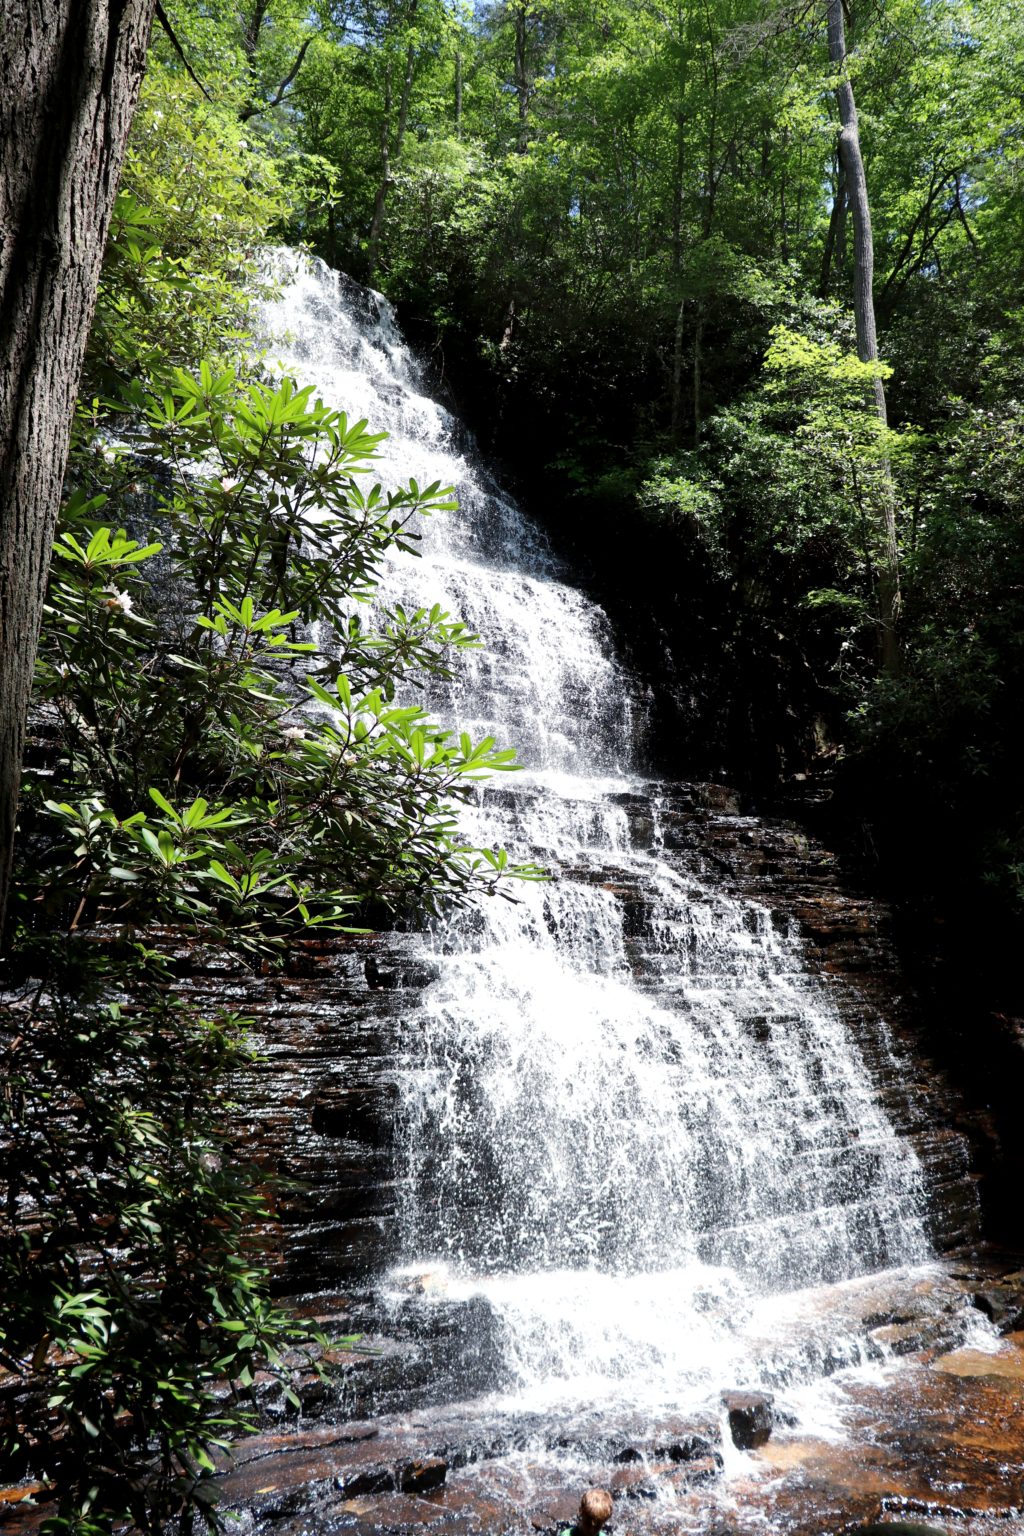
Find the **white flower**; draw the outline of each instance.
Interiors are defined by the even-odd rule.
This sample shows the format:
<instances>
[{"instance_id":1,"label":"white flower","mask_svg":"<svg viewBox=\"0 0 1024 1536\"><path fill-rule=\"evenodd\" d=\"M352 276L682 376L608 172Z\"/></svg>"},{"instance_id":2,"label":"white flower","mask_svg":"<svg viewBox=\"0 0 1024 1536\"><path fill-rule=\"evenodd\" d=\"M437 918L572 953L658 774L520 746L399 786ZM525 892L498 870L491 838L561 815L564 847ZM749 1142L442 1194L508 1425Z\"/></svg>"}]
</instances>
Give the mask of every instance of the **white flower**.
<instances>
[{"instance_id":1,"label":"white flower","mask_svg":"<svg viewBox=\"0 0 1024 1536\"><path fill-rule=\"evenodd\" d=\"M296 726L292 726L283 729L281 733L285 740L294 742L304 740L307 734L304 728Z\"/></svg>"},{"instance_id":2,"label":"white flower","mask_svg":"<svg viewBox=\"0 0 1024 1536\"><path fill-rule=\"evenodd\" d=\"M220 483L222 490L226 493L232 492L240 483L238 479L234 477L226 476L221 478Z\"/></svg>"},{"instance_id":3,"label":"white flower","mask_svg":"<svg viewBox=\"0 0 1024 1536\"><path fill-rule=\"evenodd\" d=\"M133 601L129 593L125 591L119 591L115 588L111 587L103 589L107 595L103 604L109 611L114 612L118 611L127 616L132 614L134 608Z\"/></svg>"}]
</instances>

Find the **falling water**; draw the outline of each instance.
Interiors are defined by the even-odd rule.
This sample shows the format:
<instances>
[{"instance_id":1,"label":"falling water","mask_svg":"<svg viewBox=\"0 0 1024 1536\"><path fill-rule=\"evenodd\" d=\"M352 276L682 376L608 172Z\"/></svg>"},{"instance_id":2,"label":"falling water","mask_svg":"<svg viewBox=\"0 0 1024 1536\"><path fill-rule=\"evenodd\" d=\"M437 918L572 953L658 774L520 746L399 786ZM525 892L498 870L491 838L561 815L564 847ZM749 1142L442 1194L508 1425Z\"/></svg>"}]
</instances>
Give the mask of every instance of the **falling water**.
<instances>
[{"instance_id":1,"label":"falling water","mask_svg":"<svg viewBox=\"0 0 1024 1536\"><path fill-rule=\"evenodd\" d=\"M570 584L541 532L487 476L460 424L427 393L422 371L399 336L390 306L315 263L283 256L283 298L266 312L272 354L327 401L391 434L376 471L383 483L455 484L461 508L424 526L420 560L396 554L384 573L383 601L416 606L435 601L479 630L487 646L429 694L430 707L448 723L517 747L526 772L482 793L463 821L471 840L546 864L553 881L520 890L516 904L493 898L422 941L443 957L439 976L406 1021L398 1133L404 1166L403 1264L383 1285L399 1298L410 1274L447 1301L484 1300L498 1338L492 1384L532 1401L684 1401L727 1363L733 1381L770 1379L778 1323L799 1293L927 1258L920 1173L912 1148L895 1134L824 984L807 969L798 935L782 930L764 906L726 894L670 854L661 829L670 788L638 776L628 676L617 659L603 612Z\"/></svg>"}]
</instances>

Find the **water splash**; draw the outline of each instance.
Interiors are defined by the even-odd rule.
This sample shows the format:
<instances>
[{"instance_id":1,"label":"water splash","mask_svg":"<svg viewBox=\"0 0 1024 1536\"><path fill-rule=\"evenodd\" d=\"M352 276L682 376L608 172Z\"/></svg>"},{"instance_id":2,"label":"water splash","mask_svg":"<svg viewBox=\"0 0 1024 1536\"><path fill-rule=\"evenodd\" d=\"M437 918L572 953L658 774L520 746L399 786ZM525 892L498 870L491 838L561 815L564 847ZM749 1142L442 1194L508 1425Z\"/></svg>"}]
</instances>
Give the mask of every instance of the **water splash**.
<instances>
[{"instance_id":1,"label":"water splash","mask_svg":"<svg viewBox=\"0 0 1024 1536\"><path fill-rule=\"evenodd\" d=\"M727 895L666 851L659 827L666 788L639 778L628 686L602 612L567 582L542 533L486 475L462 426L433 399L386 303L323 267L284 255L282 301L266 312L273 353L326 400L390 433L376 471L383 482L454 483L462 509L422 527L422 558L391 557L381 585L385 602L438 602L480 631L488 651L467 657L455 681L431 687L429 706L451 724L516 745L529 771L511 788L485 790L465 819L471 838L550 865L553 883L523 890L516 906L496 899L423 940L444 962L407 1027L400 1076L404 1256L448 1301L484 1297L498 1326L503 1382L545 1397L679 1398L728 1362L734 1381L765 1377L742 1320L780 1295L927 1258L920 1173L912 1148L895 1134L828 992L807 968L797 936L781 931L765 907Z\"/></svg>"}]
</instances>

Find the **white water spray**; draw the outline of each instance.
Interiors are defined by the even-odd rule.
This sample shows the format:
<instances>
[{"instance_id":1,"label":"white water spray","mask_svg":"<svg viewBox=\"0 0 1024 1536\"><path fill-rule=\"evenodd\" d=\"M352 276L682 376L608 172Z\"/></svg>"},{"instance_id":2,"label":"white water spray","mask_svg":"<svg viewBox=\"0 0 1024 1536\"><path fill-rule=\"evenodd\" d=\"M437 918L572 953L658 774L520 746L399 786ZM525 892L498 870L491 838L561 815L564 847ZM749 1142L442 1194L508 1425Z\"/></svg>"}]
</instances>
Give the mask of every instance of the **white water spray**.
<instances>
[{"instance_id":1,"label":"white water spray","mask_svg":"<svg viewBox=\"0 0 1024 1536\"><path fill-rule=\"evenodd\" d=\"M731 897L684 869L663 848L658 818L665 789L633 776L628 678L615 658L604 614L566 581L542 534L485 475L458 423L432 399L382 297L361 294L319 264L283 257L283 299L265 312L274 355L327 402L391 434L374 471L384 483L454 483L462 509L423 526L422 558L391 557L382 582L383 600L415 607L436 601L479 631L487 646L427 699L444 722L516 746L528 772L485 792L463 821L468 838L551 866L553 883L521 889L516 906L495 898L423 942L444 957L440 975L407 1022L399 1130L405 1162L405 1267L430 1272L448 1300L484 1296L498 1322L504 1382L534 1401L682 1401L727 1367L733 1381L764 1379L764 1356L751 1353L764 1317L780 1295L926 1259L920 1174L912 1148L894 1133L824 985L807 970L797 937L781 932L764 906Z\"/></svg>"}]
</instances>

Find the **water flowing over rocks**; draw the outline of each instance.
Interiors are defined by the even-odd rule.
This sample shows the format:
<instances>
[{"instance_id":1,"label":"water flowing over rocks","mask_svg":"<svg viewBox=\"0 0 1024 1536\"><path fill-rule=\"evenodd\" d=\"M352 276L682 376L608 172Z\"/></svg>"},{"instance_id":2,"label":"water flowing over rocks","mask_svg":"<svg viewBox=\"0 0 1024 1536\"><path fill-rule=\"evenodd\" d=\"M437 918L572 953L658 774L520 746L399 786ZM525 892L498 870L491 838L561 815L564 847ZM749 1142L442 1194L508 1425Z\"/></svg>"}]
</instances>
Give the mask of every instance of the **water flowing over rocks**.
<instances>
[{"instance_id":1,"label":"water flowing over rocks","mask_svg":"<svg viewBox=\"0 0 1024 1536\"><path fill-rule=\"evenodd\" d=\"M285 1292L334 1297L326 1311L361 1343L331 1363L336 1399L311 1385L308 1405L335 1417L435 1414L482 1400L459 1432L418 1441L417 1455L452 1467L499 1464L530 1453L616 1469L622 1498L682 1474L652 1426L674 1419L704 1480L721 1474L720 1392L779 1390L924 1347L949 1348L976 1316L966 1282L952 1282L932 1260L978 1237L969 1108L928 1057L922 1021L902 994L880 907L847 886L833 856L790 823L752 818L726 785L669 783L639 773L643 730L602 614L569 584L541 534L476 464L467 434L427 393L384 300L288 257L284 302L267 320L295 373L390 435L379 477L456 483L462 511L421 528L420 560L397 557L385 572L380 603L438 601L479 629L487 646L428 698L442 719L518 746L527 772L484 787L463 820L470 839L546 863L554 878L426 933L395 934L295 953L286 972L247 996L267 1065L250 1087L259 1105L247 1132L287 1181L278 1283ZM630 1414L651 1433L619 1443Z\"/></svg>"},{"instance_id":2,"label":"water flowing over rocks","mask_svg":"<svg viewBox=\"0 0 1024 1536\"><path fill-rule=\"evenodd\" d=\"M298 1373L299 1421L265 1382L256 1384L266 1426L224 1471L224 1500L248 1533L549 1530L572 1521L583 1486L610 1487L619 1531L813 1534L913 1515L970 1536L1024 1501L1024 1454L1019 1343L996 1340L1024 1320L1020 1258L981 1254L973 1149L987 1127L929 1055L926 1020L903 993L881 906L849 886L830 851L785 820L753 818L727 786L657 780L643 762L642 722L601 612L569 584L542 536L474 461L467 435L428 394L384 300L288 255L283 303L266 318L276 354L327 400L389 432L380 479L455 482L462 511L422 528L421 558L394 557L383 575L380 604L438 602L479 629L487 647L427 697L440 719L519 747L526 772L483 787L463 818L468 840L542 862L553 876L427 930L296 945L280 975L240 978L183 955L183 984L217 991L252 1020L261 1058L242 1088L238 1144L281 1177L274 1283L333 1336L358 1336L326 1351L323 1379ZM998 1476L969 1436L972 1413L1002 1449Z\"/></svg>"}]
</instances>

